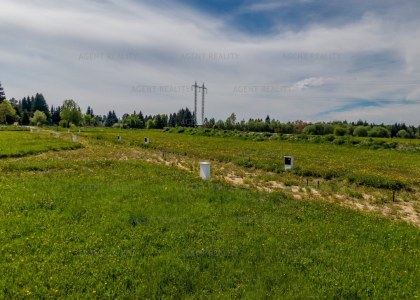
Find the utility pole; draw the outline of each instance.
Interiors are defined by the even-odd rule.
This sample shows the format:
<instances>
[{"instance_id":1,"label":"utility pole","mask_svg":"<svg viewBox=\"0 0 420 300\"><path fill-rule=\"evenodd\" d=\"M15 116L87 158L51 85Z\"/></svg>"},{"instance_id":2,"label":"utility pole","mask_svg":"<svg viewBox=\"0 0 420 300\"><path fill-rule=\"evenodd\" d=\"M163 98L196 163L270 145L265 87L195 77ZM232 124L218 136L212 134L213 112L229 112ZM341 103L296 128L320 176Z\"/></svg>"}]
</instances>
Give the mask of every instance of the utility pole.
<instances>
[{"instance_id":1,"label":"utility pole","mask_svg":"<svg viewBox=\"0 0 420 300\"><path fill-rule=\"evenodd\" d=\"M201 88L202 90L202 112L201 117L202 125L204 125L204 116L205 100L205 91L207 94L207 89L204 84L204 81L203 84Z\"/></svg>"},{"instance_id":2,"label":"utility pole","mask_svg":"<svg viewBox=\"0 0 420 300\"><path fill-rule=\"evenodd\" d=\"M196 81L194 85L192 85L192 89L194 89L194 126L197 126L197 94L200 90L202 94L202 101L201 114L201 118L202 124L204 123L204 119L205 101L205 93L207 93L207 89L205 86L204 81L202 85L203 86L198 86L197 82Z\"/></svg>"},{"instance_id":3,"label":"utility pole","mask_svg":"<svg viewBox=\"0 0 420 300\"><path fill-rule=\"evenodd\" d=\"M198 125L197 124L197 89L201 89L200 88L197 84L197 83L196 81L194 85L192 85L192 88L194 88L194 126Z\"/></svg>"}]
</instances>

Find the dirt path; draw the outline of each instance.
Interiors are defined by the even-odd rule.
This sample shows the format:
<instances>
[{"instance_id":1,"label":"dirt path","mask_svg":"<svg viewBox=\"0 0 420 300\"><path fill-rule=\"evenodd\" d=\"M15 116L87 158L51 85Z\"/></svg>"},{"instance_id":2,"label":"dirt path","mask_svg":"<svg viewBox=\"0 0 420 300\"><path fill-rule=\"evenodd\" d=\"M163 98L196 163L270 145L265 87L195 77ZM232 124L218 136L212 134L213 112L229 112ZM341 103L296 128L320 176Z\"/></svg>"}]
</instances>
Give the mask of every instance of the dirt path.
<instances>
[{"instance_id":1,"label":"dirt path","mask_svg":"<svg viewBox=\"0 0 420 300\"><path fill-rule=\"evenodd\" d=\"M398 192L394 203L392 200L391 192L377 189L369 189L362 187L355 187L347 188L347 193L340 190L336 191L337 187L330 182L315 178L309 180L293 175L281 175L255 169L247 169L231 163L224 163L211 161L212 181L222 181L232 185L236 185L271 192L279 191L297 200L306 199L317 201L327 201L333 204L347 207L368 213L372 213L396 220L402 220L420 227L420 190L409 192ZM80 137L78 142L84 145L84 148L71 151L49 152L38 155L37 159L49 158L79 160L103 159L126 160L142 160L152 163L174 167L199 175L199 160L195 158L149 149L108 142L96 142ZM62 138L70 138L71 134L61 132ZM56 133L48 130L49 134Z\"/></svg>"}]
</instances>

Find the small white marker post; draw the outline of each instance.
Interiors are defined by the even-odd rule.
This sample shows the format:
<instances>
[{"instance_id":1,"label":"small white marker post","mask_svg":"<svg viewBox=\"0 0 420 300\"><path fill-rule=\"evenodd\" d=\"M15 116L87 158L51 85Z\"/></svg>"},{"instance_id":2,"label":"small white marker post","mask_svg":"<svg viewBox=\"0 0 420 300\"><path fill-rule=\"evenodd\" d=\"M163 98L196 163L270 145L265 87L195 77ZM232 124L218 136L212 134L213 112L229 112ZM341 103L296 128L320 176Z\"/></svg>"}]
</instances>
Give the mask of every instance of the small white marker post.
<instances>
[{"instance_id":1,"label":"small white marker post","mask_svg":"<svg viewBox=\"0 0 420 300\"><path fill-rule=\"evenodd\" d=\"M72 136L72 141L75 142L77 142L77 136L75 135Z\"/></svg>"},{"instance_id":2,"label":"small white marker post","mask_svg":"<svg viewBox=\"0 0 420 300\"><path fill-rule=\"evenodd\" d=\"M199 162L200 168L200 175L203 180L210 180L210 170L211 164L208 162Z\"/></svg>"},{"instance_id":3,"label":"small white marker post","mask_svg":"<svg viewBox=\"0 0 420 300\"><path fill-rule=\"evenodd\" d=\"M57 131L56 136L57 139L60 138L60 132L59 134Z\"/></svg>"},{"instance_id":4,"label":"small white marker post","mask_svg":"<svg viewBox=\"0 0 420 300\"><path fill-rule=\"evenodd\" d=\"M150 141L151 140L147 137L144 138L145 142L145 145L149 145Z\"/></svg>"},{"instance_id":5,"label":"small white marker post","mask_svg":"<svg viewBox=\"0 0 420 300\"><path fill-rule=\"evenodd\" d=\"M118 136L118 141L122 141L122 136Z\"/></svg>"}]
</instances>

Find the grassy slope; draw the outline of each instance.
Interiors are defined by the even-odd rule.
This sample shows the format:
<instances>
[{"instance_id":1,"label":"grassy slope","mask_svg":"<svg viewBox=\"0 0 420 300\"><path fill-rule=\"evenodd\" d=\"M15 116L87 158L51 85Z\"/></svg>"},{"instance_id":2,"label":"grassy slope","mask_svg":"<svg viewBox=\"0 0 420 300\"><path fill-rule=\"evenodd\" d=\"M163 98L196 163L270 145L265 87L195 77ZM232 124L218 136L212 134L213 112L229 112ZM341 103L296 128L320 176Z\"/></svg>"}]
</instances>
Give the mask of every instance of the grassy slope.
<instances>
[{"instance_id":1,"label":"grassy slope","mask_svg":"<svg viewBox=\"0 0 420 300\"><path fill-rule=\"evenodd\" d=\"M268 141L262 142L248 141L235 138L229 138L194 136L182 134L172 134L154 130L146 131L125 131L84 133L84 135L95 138L116 140L117 135L122 135L124 143L135 145L143 145L143 136L149 136L152 142L150 146L163 151L185 154L203 159L214 159L227 162L234 162L241 165L248 165L267 170L283 170L282 156L286 154L294 156L296 165L300 173L328 178L337 177L373 185L379 187L401 183L411 186L420 184L420 152L404 152L393 150L376 150L338 145L283 141Z\"/></svg>"},{"instance_id":2,"label":"grassy slope","mask_svg":"<svg viewBox=\"0 0 420 300\"><path fill-rule=\"evenodd\" d=\"M81 161L20 159L0 161L0 269L7 275L0 278L0 297L47 296L142 298L147 297L232 296L290 298L332 297L355 298L407 298L420 297L417 280L420 276L420 231L412 226L364 215L323 203L290 200L280 194L268 194L201 181L195 176L182 171L137 161L120 161L86 158L83 148L80 152Z\"/></svg>"},{"instance_id":3,"label":"grassy slope","mask_svg":"<svg viewBox=\"0 0 420 300\"><path fill-rule=\"evenodd\" d=\"M52 150L75 149L79 148L82 145L72 142L70 136L58 139L54 136L49 135L44 133L40 134L36 133L30 133L25 131L15 132L2 131L0 134L0 158L9 157L17 157L45 152Z\"/></svg>"}]
</instances>

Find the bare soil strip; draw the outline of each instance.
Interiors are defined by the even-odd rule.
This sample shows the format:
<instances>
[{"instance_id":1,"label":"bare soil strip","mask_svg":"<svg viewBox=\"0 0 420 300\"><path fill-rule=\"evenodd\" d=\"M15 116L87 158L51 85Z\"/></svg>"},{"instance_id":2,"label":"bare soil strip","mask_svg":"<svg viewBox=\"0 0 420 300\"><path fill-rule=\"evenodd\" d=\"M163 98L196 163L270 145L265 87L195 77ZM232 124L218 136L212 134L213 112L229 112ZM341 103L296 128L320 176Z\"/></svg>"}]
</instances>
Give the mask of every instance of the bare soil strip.
<instances>
[{"instance_id":1,"label":"bare soil strip","mask_svg":"<svg viewBox=\"0 0 420 300\"><path fill-rule=\"evenodd\" d=\"M406 191L399 192L394 201L390 201L390 195L383 195L391 192L377 189L357 188L359 197L355 197L340 191L336 192L329 188L329 183L320 179L311 180L311 184L307 186L306 180L300 180L301 184L288 184L281 175L255 169L249 169L232 164L206 160L211 162L212 180L249 188L253 188L263 191L271 192L280 191L297 200L308 199L315 201L324 201L358 210L364 212L377 214L395 220L402 220L410 223L420 228L420 191L416 189L410 192ZM84 148L76 150L44 153L30 158L16 158L10 160L19 160L36 159L40 160L51 159L61 160L66 159L75 161L80 160L99 160L103 159L124 160L142 160L152 163L161 164L171 167L175 167L199 175L199 159L168 153L164 153L155 150L104 142L100 145L89 141L88 139L80 138L79 142L83 144ZM297 175L295 182L299 182L299 178ZM319 183L321 181L321 189Z\"/></svg>"}]
</instances>

